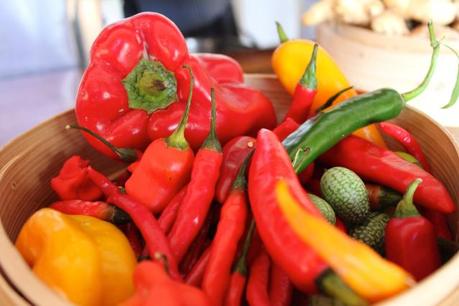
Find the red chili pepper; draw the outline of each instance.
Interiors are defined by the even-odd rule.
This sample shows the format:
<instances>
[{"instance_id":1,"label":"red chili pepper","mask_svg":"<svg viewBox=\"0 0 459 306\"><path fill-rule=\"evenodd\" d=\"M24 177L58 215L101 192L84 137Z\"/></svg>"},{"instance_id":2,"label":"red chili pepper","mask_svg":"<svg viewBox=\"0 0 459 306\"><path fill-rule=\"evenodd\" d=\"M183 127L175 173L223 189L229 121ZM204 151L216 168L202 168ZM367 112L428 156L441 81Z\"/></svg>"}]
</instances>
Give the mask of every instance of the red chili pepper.
<instances>
[{"instance_id":1,"label":"red chili pepper","mask_svg":"<svg viewBox=\"0 0 459 306\"><path fill-rule=\"evenodd\" d=\"M243 83L244 79L243 75L244 75L242 68L238 62L232 58L222 54L208 53L199 53L197 54L192 54L191 56L195 57L201 61L201 65L207 70L208 74L218 82L219 84L232 82L239 83Z\"/></svg>"},{"instance_id":2,"label":"red chili pepper","mask_svg":"<svg viewBox=\"0 0 459 306\"><path fill-rule=\"evenodd\" d=\"M137 265L134 274L134 283L136 290L134 294L126 301L120 304L120 306L148 306L152 305L159 306L209 306L211 305L203 292L197 288L172 280L159 262L143 261Z\"/></svg>"},{"instance_id":3,"label":"red chili pepper","mask_svg":"<svg viewBox=\"0 0 459 306\"><path fill-rule=\"evenodd\" d=\"M276 306L289 306L291 302L292 298L293 288L291 283L286 273L277 265L273 264L271 267L270 281L269 290L269 294L271 305Z\"/></svg>"},{"instance_id":4,"label":"red chili pepper","mask_svg":"<svg viewBox=\"0 0 459 306\"><path fill-rule=\"evenodd\" d=\"M219 203L224 203L230 191L231 187L246 156L255 149L256 140L252 137L246 136L238 136L227 142L223 148L223 154L222 165L220 171L220 176L215 189L215 197Z\"/></svg>"},{"instance_id":5,"label":"red chili pepper","mask_svg":"<svg viewBox=\"0 0 459 306\"><path fill-rule=\"evenodd\" d=\"M202 288L209 298L212 305L219 306L223 304L226 290L229 284L231 273L231 267L238 248L238 244L244 233L248 210L247 206L246 183L245 175L249 158L246 158L240 169L237 177L231 188L230 194L223 205L216 233L212 241L211 248L210 259L206 268L202 284Z\"/></svg>"},{"instance_id":6,"label":"red chili pepper","mask_svg":"<svg viewBox=\"0 0 459 306\"><path fill-rule=\"evenodd\" d=\"M140 258L142 254L144 248L144 244L140 237L139 236L139 232L135 225L131 224L133 223L124 224L121 228L123 232L128 240L132 249L133 249L134 253L137 258Z\"/></svg>"},{"instance_id":7,"label":"red chili pepper","mask_svg":"<svg viewBox=\"0 0 459 306\"><path fill-rule=\"evenodd\" d=\"M73 215L83 215L90 216L106 221L116 224L124 224L129 222L130 220L129 216L123 211L117 207L108 204L104 202L99 201L95 202L78 200L67 200L65 201L58 201L51 204L50 207L63 213Z\"/></svg>"},{"instance_id":8,"label":"red chili pepper","mask_svg":"<svg viewBox=\"0 0 459 306\"><path fill-rule=\"evenodd\" d=\"M193 77L190 69L190 92L188 97L187 106L183 115L180 123L173 134L166 138L160 138L152 142L147 148L131 176L127 181L125 186L127 194L146 206L151 212L156 213L161 212L165 206L172 198L187 182L190 176L194 158L193 152L184 136L185 128L188 119L192 96Z\"/></svg>"},{"instance_id":9,"label":"red chili pepper","mask_svg":"<svg viewBox=\"0 0 459 306\"><path fill-rule=\"evenodd\" d=\"M65 161L59 173L59 175L51 179L50 183L51 187L57 194L61 200L76 200L93 201L99 199L102 195L102 191L88 178L87 171L89 165L89 161L82 159L79 155L74 155Z\"/></svg>"},{"instance_id":10,"label":"red chili pepper","mask_svg":"<svg viewBox=\"0 0 459 306\"><path fill-rule=\"evenodd\" d=\"M430 209L426 208L422 208L424 209L421 209L421 213L424 217L430 221L433 226L437 236L448 240L452 240L453 238L448 224L447 217L443 214L437 211Z\"/></svg>"},{"instance_id":11,"label":"red chili pepper","mask_svg":"<svg viewBox=\"0 0 459 306\"><path fill-rule=\"evenodd\" d=\"M450 213L456 210L455 205L448 191L443 183L421 168L411 163L404 160L393 152L377 146L365 140L355 136L349 136L330 149L318 159L331 166L342 166L350 169L358 174L362 179L372 181L382 185L387 186L401 193L403 193L412 181L417 178L421 178L423 182L418 188L414 199L415 203L444 213Z\"/></svg>"},{"instance_id":12,"label":"red chili pepper","mask_svg":"<svg viewBox=\"0 0 459 306\"><path fill-rule=\"evenodd\" d=\"M245 287L248 270L247 265L247 257L252 240L254 229L255 231L255 223L253 219L251 222L245 238L241 254L232 272L229 284L225 299L224 306L240 306Z\"/></svg>"},{"instance_id":13,"label":"red chili pepper","mask_svg":"<svg viewBox=\"0 0 459 306\"><path fill-rule=\"evenodd\" d=\"M210 246L205 249L205 250L201 255L200 257L194 265L192 269L187 274L185 279L185 283L193 286L200 287L204 276L204 274L210 258L210 254L211 246Z\"/></svg>"},{"instance_id":14,"label":"red chili pepper","mask_svg":"<svg viewBox=\"0 0 459 306\"><path fill-rule=\"evenodd\" d=\"M415 138L409 132L403 128L395 124L388 122L381 122L379 125L384 133L390 136L401 144L402 144L407 152L415 157L415 159L419 161L426 172L430 172L430 166L420 146L417 142Z\"/></svg>"},{"instance_id":15,"label":"red chili pepper","mask_svg":"<svg viewBox=\"0 0 459 306\"><path fill-rule=\"evenodd\" d=\"M202 60L189 54L184 37L174 23L163 15L148 12L139 14L120 21L105 28L99 35L92 46L89 65L84 74L79 88L76 105L76 115L79 124L96 132L117 147L143 149L152 140L168 136L177 124L184 109L188 90L189 78L181 67L185 64L192 66L196 76L196 86L194 96L194 106L191 111L190 123L187 127L187 137L193 148L198 148L208 133L208 116L210 109L210 88L215 87L217 92L219 121L217 130L220 139L224 142L238 135L246 134L261 127L271 127L276 124L274 110L269 100L259 91L246 87L242 83L220 84L212 76L219 76L211 67L211 73L201 66ZM90 136L85 135L88 141L98 150L110 156L115 156L105 146ZM240 124L234 126L234 120L240 120Z\"/></svg>"},{"instance_id":16,"label":"red chili pepper","mask_svg":"<svg viewBox=\"0 0 459 306\"><path fill-rule=\"evenodd\" d=\"M257 226L257 230L267 250L274 262L282 268L297 287L306 292L314 292L316 288L315 279L328 267L319 256L300 240L283 217L279 209L275 192L276 182L281 178L287 181L291 190L306 209L319 218L323 218L319 211L311 201L301 186L292 167L290 159L283 146L272 132L263 129L258 133L257 146L250 166L248 187L251 207Z\"/></svg>"},{"instance_id":17,"label":"red chili pepper","mask_svg":"<svg viewBox=\"0 0 459 306\"><path fill-rule=\"evenodd\" d=\"M180 262L187 251L190 245L200 230L208 213L215 192L215 188L219 175L222 158L221 147L215 132L216 120L216 104L213 89L212 92L212 106L211 127L209 135L201 148L196 155L191 174L191 180L188 186L187 191L178 213L177 218L168 236L172 251L178 262Z\"/></svg>"},{"instance_id":18,"label":"red chili pepper","mask_svg":"<svg viewBox=\"0 0 459 306\"><path fill-rule=\"evenodd\" d=\"M90 178L103 192L108 197L107 201L113 204L126 212L130 217L141 233L150 254L155 254L155 252L159 252L165 255L169 263L171 276L177 279L181 278L178 270L177 263L171 252L169 244L166 237L160 227L158 222L145 206L138 202L128 195L121 193L118 187L102 174L89 167L88 170L88 174Z\"/></svg>"},{"instance_id":19,"label":"red chili pepper","mask_svg":"<svg viewBox=\"0 0 459 306\"><path fill-rule=\"evenodd\" d=\"M266 252L262 250L257 257L251 266L250 271L247 288L246 296L249 306L269 306L271 305L268 292L270 262L270 260Z\"/></svg>"},{"instance_id":20,"label":"red chili pepper","mask_svg":"<svg viewBox=\"0 0 459 306\"><path fill-rule=\"evenodd\" d=\"M290 134L297 129L300 125L293 119L289 117L287 117L276 128L272 130L274 134L278 137L280 141L282 141Z\"/></svg>"},{"instance_id":21,"label":"red chili pepper","mask_svg":"<svg viewBox=\"0 0 459 306\"><path fill-rule=\"evenodd\" d=\"M314 48L308 65L303 75L296 86L293 96L293 99L288 111L284 119L285 120L290 117L297 122L301 123L305 121L308 117L310 109L317 91L316 66L316 61L318 46L317 44L314 44Z\"/></svg>"},{"instance_id":22,"label":"red chili pepper","mask_svg":"<svg viewBox=\"0 0 459 306\"><path fill-rule=\"evenodd\" d=\"M423 181L420 179L416 179L409 186L404 197L397 206L393 217L388 223L385 230L385 249L387 258L399 265L414 276L419 281L435 271L441 264L440 257L435 232L431 223L419 214L413 203L413 196L419 185Z\"/></svg>"},{"instance_id":23,"label":"red chili pepper","mask_svg":"<svg viewBox=\"0 0 459 306\"><path fill-rule=\"evenodd\" d=\"M186 184L172 199L167 205L161 214L158 220L160 228L162 229L165 234L169 233L169 232L175 221L178 213L179 208L185 196L187 188Z\"/></svg>"}]
</instances>

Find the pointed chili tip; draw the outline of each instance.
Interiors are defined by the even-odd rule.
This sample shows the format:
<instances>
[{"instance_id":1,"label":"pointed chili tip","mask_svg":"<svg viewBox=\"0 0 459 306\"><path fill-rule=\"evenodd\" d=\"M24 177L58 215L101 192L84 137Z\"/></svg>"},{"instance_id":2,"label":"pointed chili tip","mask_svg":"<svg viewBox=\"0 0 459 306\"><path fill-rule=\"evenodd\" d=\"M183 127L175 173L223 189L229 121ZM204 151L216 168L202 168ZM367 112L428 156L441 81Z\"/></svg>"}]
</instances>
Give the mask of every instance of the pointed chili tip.
<instances>
[{"instance_id":1,"label":"pointed chili tip","mask_svg":"<svg viewBox=\"0 0 459 306\"><path fill-rule=\"evenodd\" d=\"M287 42L289 39L280 23L281 22L275 21L276 26L279 39L281 44Z\"/></svg>"},{"instance_id":2,"label":"pointed chili tip","mask_svg":"<svg viewBox=\"0 0 459 306\"><path fill-rule=\"evenodd\" d=\"M308 64L299 82L302 86L307 88L309 89L316 90L317 88L316 65L316 61L318 52L318 48L319 46L316 42L313 47L313 50Z\"/></svg>"}]
</instances>

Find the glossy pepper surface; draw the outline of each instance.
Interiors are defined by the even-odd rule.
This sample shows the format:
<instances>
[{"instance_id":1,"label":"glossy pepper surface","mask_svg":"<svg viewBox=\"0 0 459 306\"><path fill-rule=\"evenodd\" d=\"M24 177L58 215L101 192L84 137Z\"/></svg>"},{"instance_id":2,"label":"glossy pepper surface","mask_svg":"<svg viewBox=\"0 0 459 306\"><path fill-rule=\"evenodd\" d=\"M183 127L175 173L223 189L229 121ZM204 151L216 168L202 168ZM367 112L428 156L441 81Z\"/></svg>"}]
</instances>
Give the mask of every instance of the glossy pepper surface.
<instances>
[{"instance_id":1,"label":"glossy pepper surface","mask_svg":"<svg viewBox=\"0 0 459 306\"><path fill-rule=\"evenodd\" d=\"M92 306L117 304L131 295L133 291L132 277L136 260L128 242L123 233L110 223L86 216L69 216L48 208L43 208L32 215L23 226L16 241L16 247L37 276L49 286L62 294L71 301L79 305Z\"/></svg>"},{"instance_id":2,"label":"glossy pepper surface","mask_svg":"<svg viewBox=\"0 0 459 306\"><path fill-rule=\"evenodd\" d=\"M223 142L264 126L270 127L275 124L274 110L269 100L260 92L244 86L242 83L220 83L205 69L206 61L196 56L190 56L183 36L173 22L161 14L147 12L139 14L106 27L93 43L90 55L90 63L83 76L77 96L76 109L77 120L79 124L97 133L117 147L142 149L152 140L168 136L176 126L185 107L189 84L189 78L182 66L186 64L193 67L196 77L195 82L194 105L191 111L190 122L187 126L187 137L194 148L198 148L209 132L208 126L210 109L210 88L215 86L219 103L217 109L219 120L217 127L219 136ZM107 147L92 137L84 134L89 143L104 154L115 157ZM236 119L241 119L242 124L235 126L231 123Z\"/></svg>"},{"instance_id":3,"label":"glossy pepper surface","mask_svg":"<svg viewBox=\"0 0 459 306\"><path fill-rule=\"evenodd\" d=\"M197 53L190 55L197 58L200 60L202 66L206 69L208 73L213 79L219 83L244 83L244 76L243 69L237 61L230 57L222 54L208 53Z\"/></svg>"},{"instance_id":4,"label":"glossy pepper surface","mask_svg":"<svg viewBox=\"0 0 459 306\"><path fill-rule=\"evenodd\" d=\"M316 216L305 210L297 200L285 181L281 180L276 184L276 192L279 203L279 207L288 223L301 240L317 252L351 288L368 301L375 302L394 295L403 291L414 285L414 281L409 273L396 265L384 259L367 245L351 238L323 219Z\"/></svg>"},{"instance_id":5,"label":"glossy pepper surface","mask_svg":"<svg viewBox=\"0 0 459 306\"><path fill-rule=\"evenodd\" d=\"M101 190L87 177L87 168L89 165L89 161L82 159L79 155L74 155L65 161L57 177L52 178L50 183L51 187L57 194L61 200L80 200L91 201L99 199L102 195Z\"/></svg>"},{"instance_id":6,"label":"glossy pepper surface","mask_svg":"<svg viewBox=\"0 0 459 306\"><path fill-rule=\"evenodd\" d=\"M281 43L272 54L272 67L282 85L292 95L308 64L313 52L315 42L303 39L292 39ZM328 99L336 93L350 86L344 75L332 58L323 48L319 46L317 56L317 93L311 108L311 112L314 113L320 107L327 102ZM384 147L385 143L376 127L372 125L361 129L356 132L357 135ZM358 94L352 89L344 93L337 99L335 103L339 103Z\"/></svg>"},{"instance_id":7,"label":"glossy pepper surface","mask_svg":"<svg viewBox=\"0 0 459 306\"><path fill-rule=\"evenodd\" d=\"M387 186L403 194L411 182L417 178L421 178L422 182L418 188L414 199L415 203L444 213L450 213L455 211L456 207L452 198L443 183L421 168L416 165L401 158L394 152L381 148L363 139L351 135L340 142L320 157L319 160L330 166L340 166L348 168L358 174L362 179L372 181L382 185Z\"/></svg>"},{"instance_id":8,"label":"glossy pepper surface","mask_svg":"<svg viewBox=\"0 0 459 306\"><path fill-rule=\"evenodd\" d=\"M418 179L410 184L404 197L397 206L393 218L388 222L385 232L385 249L387 258L404 268L410 273L419 281L426 277L436 270L441 264L439 251L434 228L430 222L419 214L412 201L417 188L422 181Z\"/></svg>"}]
</instances>

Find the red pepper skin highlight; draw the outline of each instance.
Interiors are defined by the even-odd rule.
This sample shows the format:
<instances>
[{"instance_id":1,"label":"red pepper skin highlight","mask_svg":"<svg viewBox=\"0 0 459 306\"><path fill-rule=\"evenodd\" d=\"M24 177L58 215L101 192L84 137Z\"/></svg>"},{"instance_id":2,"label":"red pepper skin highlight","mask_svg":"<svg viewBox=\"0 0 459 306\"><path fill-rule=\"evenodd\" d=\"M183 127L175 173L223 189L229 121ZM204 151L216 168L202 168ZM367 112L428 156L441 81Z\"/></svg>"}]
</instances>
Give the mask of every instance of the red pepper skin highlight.
<instances>
[{"instance_id":1,"label":"red pepper skin highlight","mask_svg":"<svg viewBox=\"0 0 459 306\"><path fill-rule=\"evenodd\" d=\"M220 176L217 183L215 191L215 196L218 202L223 204L225 201L231 189L232 185L243 162L246 156L255 149L256 142L255 138L248 136L238 136L227 142L223 148L223 156L222 165L220 171Z\"/></svg>"},{"instance_id":2,"label":"red pepper skin highlight","mask_svg":"<svg viewBox=\"0 0 459 306\"><path fill-rule=\"evenodd\" d=\"M268 292L269 276L269 272L271 263L269 258L265 251L261 251L251 266L250 269L246 295L247 301L250 306L269 306L271 305Z\"/></svg>"},{"instance_id":3,"label":"red pepper skin highlight","mask_svg":"<svg viewBox=\"0 0 459 306\"><path fill-rule=\"evenodd\" d=\"M249 174L248 187L251 207L255 221L257 225L257 230L264 244L274 263L278 265L285 271L292 282L300 289L309 293L316 292L315 279L328 267L317 254L300 240L283 217L278 205L275 193L275 185L279 179L285 179L290 189L306 210L319 218L323 217L302 188L292 167L290 159L284 148L275 135L269 130L263 129L258 133L257 142L257 147L251 162Z\"/></svg>"},{"instance_id":4,"label":"red pepper skin highlight","mask_svg":"<svg viewBox=\"0 0 459 306\"><path fill-rule=\"evenodd\" d=\"M371 181L391 188L403 194L411 182L417 178L423 179L417 190L414 199L414 203L445 213L450 213L455 211L456 207L448 191L443 183L421 168L411 163L404 160L393 152L379 147L367 141L355 136L349 136L341 141L331 149L322 155L319 160L330 166L343 166L357 173L362 179Z\"/></svg>"},{"instance_id":5,"label":"red pepper skin highlight","mask_svg":"<svg viewBox=\"0 0 459 306\"><path fill-rule=\"evenodd\" d=\"M75 200L68 200L64 201L59 201L52 203L49 207L59 211L66 214L75 215L83 215L90 216L106 221L116 224L124 224L130 221L129 216L123 211L116 207L100 201L93 202L89 201Z\"/></svg>"},{"instance_id":6,"label":"red pepper skin highlight","mask_svg":"<svg viewBox=\"0 0 459 306\"><path fill-rule=\"evenodd\" d=\"M74 155L65 161L59 173L59 175L51 179L50 183L51 187L57 194L61 200L74 200L93 201L99 199L102 195L101 190L88 178L87 169L89 165L89 161L82 159L79 155Z\"/></svg>"}]
</instances>

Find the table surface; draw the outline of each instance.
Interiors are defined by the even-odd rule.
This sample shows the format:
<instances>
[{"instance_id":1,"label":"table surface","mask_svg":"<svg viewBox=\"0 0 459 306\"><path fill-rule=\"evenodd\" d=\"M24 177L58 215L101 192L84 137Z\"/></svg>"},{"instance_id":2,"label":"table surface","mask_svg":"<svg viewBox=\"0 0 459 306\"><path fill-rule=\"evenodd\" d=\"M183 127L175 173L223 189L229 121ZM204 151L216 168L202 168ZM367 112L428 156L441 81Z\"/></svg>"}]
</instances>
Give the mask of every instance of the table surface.
<instances>
[{"instance_id":1,"label":"table surface","mask_svg":"<svg viewBox=\"0 0 459 306\"><path fill-rule=\"evenodd\" d=\"M77 69L68 69L65 70L31 75L9 79L0 79L0 106L2 111L0 113L0 147L4 145L15 137L32 128L41 122L46 120L57 114L74 107L75 96L81 76L81 72ZM453 135L457 143L459 143L459 128L451 128L450 131Z\"/></svg>"}]
</instances>

